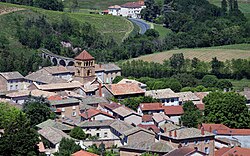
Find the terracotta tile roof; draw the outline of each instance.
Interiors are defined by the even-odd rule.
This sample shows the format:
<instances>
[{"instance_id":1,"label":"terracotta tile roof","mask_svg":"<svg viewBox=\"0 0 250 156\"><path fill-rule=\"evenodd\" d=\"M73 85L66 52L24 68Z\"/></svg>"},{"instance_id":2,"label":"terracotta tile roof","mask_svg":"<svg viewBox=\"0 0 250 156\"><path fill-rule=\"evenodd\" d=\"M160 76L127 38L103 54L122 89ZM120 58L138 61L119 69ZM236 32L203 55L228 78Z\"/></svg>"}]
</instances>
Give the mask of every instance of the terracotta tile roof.
<instances>
[{"instance_id":1,"label":"terracotta tile roof","mask_svg":"<svg viewBox=\"0 0 250 156\"><path fill-rule=\"evenodd\" d=\"M215 152L215 156L230 156L228 155L235 156L249 156L250 150L249 148L234 147L232 148L224 147L216 151Z\"/></svg>"},{"instance_id":2,"label":"terracotta tile roof","mask_svg":"<svg viewBox=\"0 0 250 156\"><path fill-rule=\"evenodd\" d=\"M86 151L80 150L80 151L73 153L72 156L99 156L97 154L91 153Z\"/></svg>"},{"instance_id":3,"label":"terracotta tile roof","mask_svg":"<svg viewBox=\"0 0 250 156\"><path fill-rule=\"evenodd\" d=\"M128 8L142 8L140 7L144 6L144 2L143 1L139 1L137 2L129 2L122 5L121 6L121 7Z\"/></svg>"},{"instance_id":4,"label":"terracotta tile roof","mask_svg":"<svg viewBox=\"0 0 250 156\"><path fill-rule=\"evenodd\" d=\"M114 118L113 116L105 112L95 109L90 109L86 111L81 113L81 116L86 119L89 119L99 114L101 114L109 117Z\"/></svg>"},{"instance_id":5,"label":"terracotta tile roof","mask_svg":"<svg viewBox=\"0 0 250 156\"><path fill-rule=\"evenodd\" d=\"M230 128L222 124L210 124L202 123L202 127L204 127L204 130L210 132L211 132L215 131L219 129L224 130L229 130Z\"/></svg>"},{"instance_id":6,"label":"terracotta tile roof","mask_svg":"<svg viewBox=\"0 0 250 156\"><path fill-rule=\"evenodd\" d=\"M142 94L146 92L142 89L136 84L108 84L110 85L105 85L108 90L114 95L125 95L138 94Z\"/></svg>"},{"instance_id":7,"label":"terracotta tile roof","mask_svg":"<svg viewBox=\"0 0 250 156\"><path fill-rule=\"evenodd\" d=\"M198 101L201 99L195 95L195 94L190 91L188 92L182 92L176 93L179 97L179 101L185 102L186 101Z\"/></svg>"},{"instance_id":8,"label":"terracotta tile roof","mask_svg":"<svg viewBox=\"0 0 250 156\"><path fill-rule=\"evenodd\" d=\"M142 111L146 111L159 110L164 110L164 108L161 103L141 103L139 106L139 107Z\"/></svg>"},{"instance_id":9,"label":"terracotta tile roof","mask_svg":"<svg viewBox=\"0 0 250 156\"><path fill-rule=\"evenodd\" d=\"M135 114L140 115L136 113L138 112L136 112L129 108L123 105L121 105L121 106L115 109L113 109L113 113L114 112L119 115L123 117L125 117L132 114Z\"/></svg>"},{"instance_id":10,"label":"terracotta tile roof","mask_svg":"<svg viewBox=\"0 0 250 156\"><path fill-rule=\"evenodd\" d=\"M57 95L53 96L50 96L47 98L49 101L62 100L62 97Z\"/></svg>"},{"instance_id":11,"label":"terracotta tile roof","mask_svg":"<svg viewBox=\"0 0 250 156\"><path fill-rule=\"evenodd\" d=\"M149 122L153 121L152 115L148 115L146 114L142 116L142 122Z\"/></svg>"},{"instance_id":12,"label":"terracotta tile roof","mask_svg":"<svg viewBox=\"0 0 250 156\"><path fill-rule=\"evenodd\" d=\"M196 149L189 147L180 147L182 148L174 149L175 150L168 152L170 153L168 153L163 156L188 156L195 152L198 152L204 156L207 154L194 150Z\"/></svg>"},{"instance_id":13,"label":"terracotta tile roof","mask_svg":"<svg viewBox=\"0 0 250 156\"><path fill-rule=\"evenodd\" d=\"M157 126L153 124L147 125L140 124L137 126L145 129L150 130L151 130L155 133L159 133L160 131L160 130Z\"/></svg>"},{"instance_id":14,"label":"terracotta tile roof","mask_svg":"<svg viewBox=\"0 0 250 156\"><path fill-rule=\"evenodd\" d=\"M155 122L158 123L162 121L171 120L168 116L163 113L153 113L153 116L152 117Z\"/></svg>"},{"instance_id":15,"label":"terracotta tile roof","mask_svg":"<svg viewBox=\"0 0 250 156\"><path fill-rule=\"evenodd\" d=\"M205 104L195 104L197 108L201 111L204 111L205 109Z\"/></svg>"},{"instance_id":16,"label":"terracotta tile roof","mask_svg":"<svg viewBox=\"0 0 250 156\"><path fill-rule=\"evenodd\" d=\"M112 102L110 103L100 103L100 106L107 109L112 110L117 109L115 108L121 107L121 104L115 103L116 102Z\"/></svg>"},{"instance_id":17,"label":"terracotta tile roof","mask_svg":"<svg viewBox=\"0 0 250 156\"><path fill-rule=\"evenodd\" d=\"M176 115L181 115L185 112L184 111L182 106L164 106L164 111L166 115L171 115L169 116Z\"/></svg>"},{"instance_id":18,"label":"terracotta tile roof","mask_svg":"<svg viewBox=\"0 0 250 156\"><path fill-rule=\"evenodd\" d=\"M194 92L195 95L201 99L199 100L204 100L202 99L210 93L208 92Z\"/></svg>"},{"instance_id":19,"label":"terracotta tile roof","mask_svg":"<svg viewBox=\"0 0 250 156\"><path fill-rule=\"evenodd\" d=\"M94 60L94 57L89 54L85 49L84 51L82 51L79 55L74 58L74 59L79 60Z\"/></svg>"},{"instance_id":20,"label":"terracotta tile roof","mask_svg":"<svg viewBox=\"0 0 250 156\"><path fill-rule=\"evenodd\" d=\"M179 98L179 95L174 92L169 88L165 88L167 89L152 90L146 91L145 96L150 96L157 99L161 99L172 98Z\"/></svg>"},{"instance_id":21,"label":"terracotta tile roof","mask_svg":"<svg viewBox=\"0 0 250 156\"><path fill-rule=\"evenodd\" d=\"M19 72L15 71L13 72L1 72L0 75L2 76L7 80L22 79L24 78Z\"/></svg>"}]
</instances>

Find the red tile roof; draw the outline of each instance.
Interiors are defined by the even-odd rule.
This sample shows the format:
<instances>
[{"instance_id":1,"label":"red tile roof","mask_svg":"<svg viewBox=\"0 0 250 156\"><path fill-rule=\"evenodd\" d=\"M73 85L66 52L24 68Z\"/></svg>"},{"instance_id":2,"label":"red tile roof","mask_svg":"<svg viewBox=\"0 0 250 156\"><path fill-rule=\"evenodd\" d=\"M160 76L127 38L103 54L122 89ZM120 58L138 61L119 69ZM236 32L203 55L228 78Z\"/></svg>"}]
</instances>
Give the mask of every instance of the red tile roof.
<instances>
[{"instance_id":1,"label":"red tile roof","mask_svg":"<svg viewBox=\"0 0 250 156\"><path fill-rule=\"evenodd\" d=\"M183 107L178 105L179 106L164 106L165 111L164 109L166 115L171 115L169 116L174 115L182 115L184 112Z\"/></svg>"},{"instance_id":2,"label":"red tile roof","mask_svg":"<svg viewBox=\"0 0 250 156\"><path fill-rule=\"evenodd\" d=\"M143 1L139 1L137 2L129 2L122 5L121 6L121 7L130 8L139 8L143 6L144 6L144 2Z\"/></svg>"},{"instance_id":3,"label":"red tile roof","mask_svg":"<svg viewBox=\"0 0 250 156\"><path fill-rule=\"evenodd\" d=\"M203 104L195 104L197 108L201 111L204 111L205 109L205 105Z\"/></svg>"},{"instance_id":4,"label":"red tile roof","mask_svg":"<svg viewBox=\"0 0 250 156\"><path fill-rule=\"evenodd\" d=\"M145 93L146 92L142 89L136 84L111 84L109 85L105 85L108 90L114 95L125 95Z\"/></svg>"},{"instance_id":5,"label":"red tile roof","mask_svg":"<svg viewBox=\"0 0 250 156\"><path fill-rule=\"evenodd\" d=\"M49 101L62 100L62 97L58 96L52 96L48 97L48 99Z\"/></svg>"},{"instance_id":6,"label":"red tile roof","mask_svg":"<svg viewBox=\"0 0 250 156\"><path fill-rule=\"evenodd\" d=\"M75 60L94 60L94 57L89 54L85 49L84 51L82 51L79 55L75 57Z\"/></svg>"},{"instance_id":7,"label":"red tile roof","mask_svg":"<svg viewBox=\"0 0 250 156\"><path fill-rule=\"evenodd\" d=\"M215 156L230 156L228 155L233 156L249 156L250 150L249 148L233 147L234 148L224 147L216 151L215 152Z\"/></svg>"},{"instance_id":8,"label":"red tile roof","mask_svg":"<svg viewBox=\"0 0 250 156\"><path fill-rule=\"evenodd\" d=\"M142 111L159 110L164 110L164 108L161 103L141 103L139 106Z\"/></svg>"},{"instance_id":9,"label":"red tile roof","mask_svg":"<svg viewBox=\"0 0 250 156\"><path fill-rule=\"evenodd\" d=\"M111 110L113 110L117 108L123 106L120 104L118 104L114 102L110 102L112 103L100 103L100 106L105 107Z\"/></svg>"},{"instance_id":10,"label":"red tile roof","mask_svg":"<svg viewBox=\"0 0 250 156\"><path fill-rule=\"evenodd\" d=\"M72 156L99 156L97 154L91 153L86 151L80 150L80 151L73 153Z\"/></svg>"},{"instance_id":11,"label":"red tile roof","mask_svg":"<svg viewBox=\"0 0 250 156\"><path fill-rule=\"evenodd\" d=\"M83 118L88 119L89 119L99 114L101 114L109 117L114 118L113 116L105 112L98 110L94 109L90 109L85 112L82 112L81 115Z\"/></svg>"},{"instance_id":12,"label":"red tile roof","mask_svg":"<svg viewBox=\"0 0 250 156\"><path fill-rule=\"evenodd\" d=\"M202 124L202 127L203 125L205 131L211 132L222 135L250 135L250 129L233 129L226 126L222 124Z\"/></svg>"},{"instance_id":13,"label":"red tile roof","mask_svg":"<svg viewBox=\"0 0 250 156\"><path fill-rule=\"evenodd\" d=\"M156 133L159 133L160 131L160 129L155 125L154 124L150 125L144 125L140 124L137 126L145 129L150 130L151 130Z\"/></svg>"},{"instance_id":14,"label":"red tile roof","mask_svg":"<svg viewBox=\"0 0 250 156\"><path fill-rule=\"evenodd\" d=\"M153 121L152 116L153 115L146 115L146 114L142 116L142 121L145 122L149 122Z\"/></svg>"}]
</instances>

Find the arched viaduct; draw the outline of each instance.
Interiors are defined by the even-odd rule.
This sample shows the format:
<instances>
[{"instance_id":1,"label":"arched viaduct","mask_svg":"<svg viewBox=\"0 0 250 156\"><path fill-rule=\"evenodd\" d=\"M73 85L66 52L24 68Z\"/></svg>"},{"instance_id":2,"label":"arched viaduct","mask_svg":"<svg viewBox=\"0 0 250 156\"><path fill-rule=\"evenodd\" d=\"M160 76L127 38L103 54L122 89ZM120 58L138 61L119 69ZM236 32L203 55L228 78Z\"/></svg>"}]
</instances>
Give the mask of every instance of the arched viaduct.
<instances>
[{"instance_id":1,"label":"arched viaduct","mask_svg":"<svg viewBox=\"0 0 250 156\"><path fill-rule=\"evenodd\" d=\"M48 50L46 49L40 49L42 58L45 59L49 59L53 65L71 66L75 65L74 64L74 59L72 58L65 57L58 55L54 54Z\"/></svg>"}]
</instances>

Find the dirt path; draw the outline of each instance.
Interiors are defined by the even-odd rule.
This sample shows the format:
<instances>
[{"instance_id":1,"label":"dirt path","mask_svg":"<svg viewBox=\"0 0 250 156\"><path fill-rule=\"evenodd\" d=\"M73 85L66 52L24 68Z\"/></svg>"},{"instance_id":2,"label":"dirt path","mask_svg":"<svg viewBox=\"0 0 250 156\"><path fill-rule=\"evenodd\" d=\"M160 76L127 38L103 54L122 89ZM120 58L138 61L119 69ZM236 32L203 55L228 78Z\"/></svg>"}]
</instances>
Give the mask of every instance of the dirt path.
<instances>
[{"instance_id":1,"label":"dirt path","mask_svg":"<svg viewBox=\"0 0 250 156\"><path fill-rule=\"evenodd\" d=\"M24 10L24 8L20 8L8 7L1 7L0 5L0 15L2 15L17 11L22 10Z\"/></svg>"}]
</instances>

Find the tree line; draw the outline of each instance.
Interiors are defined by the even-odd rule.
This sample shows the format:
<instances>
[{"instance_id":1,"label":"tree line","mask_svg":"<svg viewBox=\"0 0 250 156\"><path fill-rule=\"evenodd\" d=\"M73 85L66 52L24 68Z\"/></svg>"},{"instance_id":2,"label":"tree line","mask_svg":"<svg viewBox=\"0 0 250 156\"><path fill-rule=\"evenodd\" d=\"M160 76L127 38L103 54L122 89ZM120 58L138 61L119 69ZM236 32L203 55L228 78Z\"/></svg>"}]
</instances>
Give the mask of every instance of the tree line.
<instances>
[{"instance_id":1,"label":"tree line","mask_svg":"<svg viewBox=\"0 0 250 156\"><path fill-rule=\"evenodd\" d=\"M64 7L63 3L61 2L63 1L55 0L0 0L0 2L12 3L14 4L25 5L37 7L49 10L62 11L63 11Z\"/></svg>"}]
</instances>

